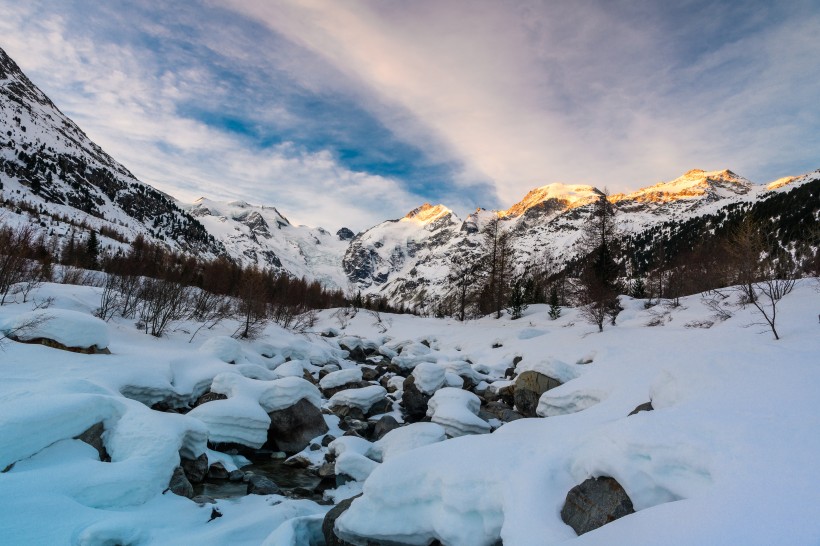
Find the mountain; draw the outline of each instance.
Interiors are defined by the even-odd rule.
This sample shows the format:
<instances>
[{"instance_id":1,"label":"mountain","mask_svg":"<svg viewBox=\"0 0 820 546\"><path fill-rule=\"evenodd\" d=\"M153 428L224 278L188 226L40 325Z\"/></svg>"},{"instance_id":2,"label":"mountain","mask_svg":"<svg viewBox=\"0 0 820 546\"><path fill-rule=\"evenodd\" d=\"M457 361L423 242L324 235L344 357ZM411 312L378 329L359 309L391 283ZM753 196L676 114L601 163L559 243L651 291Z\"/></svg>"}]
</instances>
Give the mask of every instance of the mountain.
<instances>
[{"instance_id":1,"label":"mountain","mask_svg":"<svg viewBox=\"0 0 820 546\"><path fill-rule=\"evenodd\" d=\"M346 252L343 263L348 278L364 293L383 297L393 304L405 304L429 311L452 290L448 278L452 264L478 260L482 252L481 228L495 216L515 238L515 262L518 273L548 270L555 273L583 256L578 244L584 226L592 211L592 204L606 194L593 186L552 184L531 190L521 201L504 211L477 210L462 221L444 206L431 207L428 203L411 212L404 219L384 222L357 235ZM820 171L799 177L788 177L767 185L757 185L729 170L707 171L695 169L669 182L662 182L628 194L617 194L606 197L613 207L617 225L624 240L646 265L648 252L659 244L675 244L674 254L715 233L716 226L750 210L760 217L778 219L773 226L783 244L796 242L797 238L784 225L810 221L818 215Z\"/></svg>"},{"instance_id":2,"label":"mountain","mask_svg":"<svg viewBox=\"0 0 820 546\"><path fill-rule=\"evenodd\" d=\"M28 79L12 59L0 48L0 186L0 198L8 210L6 221L24 221L23 213L37 216L40 227L49 234L63 236L73 230L86 231L92 229L103 235L102 244L115 247L130 242L139 235L162 242L175 249L207 256L225 253L224 247L213 238L201 224L177 205L173 198L139 181L123 166L97 146L77 125L61 112L47 96Z\"/></svg>"},{"instance_id":3,"label":"mountain","mask_svg":"<svg viewBox=\"0 0 820 546\"><path fill-rule=\"evenodd\" d=\"M327 287L345 288L348 281L340 266L342 258L354 234L343 227L336 235L321 228L311 228L304 226L295 226L274 207L253 205L239 201L223 203L201 198L192 204L183 207L200 222L215 239L225 247L227 254L240 263L286 272L294 276L318 281Z\"/></svg>"}]
</instances>

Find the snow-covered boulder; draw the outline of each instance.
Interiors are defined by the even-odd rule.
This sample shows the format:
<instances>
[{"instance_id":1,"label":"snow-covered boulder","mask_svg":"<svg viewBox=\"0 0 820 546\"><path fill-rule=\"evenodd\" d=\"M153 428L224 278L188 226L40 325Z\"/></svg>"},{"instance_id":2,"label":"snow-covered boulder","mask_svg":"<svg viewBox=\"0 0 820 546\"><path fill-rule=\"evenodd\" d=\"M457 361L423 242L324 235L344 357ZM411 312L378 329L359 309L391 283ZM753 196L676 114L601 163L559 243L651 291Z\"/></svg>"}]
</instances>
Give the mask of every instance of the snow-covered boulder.
<instances>
[{"instance_id":1,"label":"snow-covered boulder","mask_svg":"<svg viewBox=\"0 0 820 546\"><path fill-rule=\"evenodd\" d=\"M200 352L211 355L227 363L232 364L238 363L242 355L242 348L240 343L235 339L229 336L218 336L207 339L199 348Z\"/></svg>"},{"instance_id":2,"label":"snow-covered boulder","mask_svg":"<svg viewBox=\"0 0 820 546\"><path fill-rule=\"evenodd\" d=\"M421 362L413 370L412 374L415 379L415 385L423 394L431 395L445 384L446 379L445 372L445 368L436 363L426 362Z\"/></svg>"},{"instance_id":3,"label":"snow-covered boulder","mask_svg":"<svg viewBox=\"0 0 820 546\"><path fill-rule=\"evenodd\" d=\"M412 423L412 424L392 430L379 440L374 443L367 453L367 456L377 461L381 462L416 448L446 440L446 431L440 424L426 422Z\"/></svg>"},{"instance_id":4,"label":"snow-covered boulder","mask_svg":"<svg viewBox=\"0 0 820 546\"><path fill-rule=\"evenodd\" d=\"M536 412L539 417L546 417L569 414L584 410L601 402L607 396L608 392L598 389L583 389L565 393L560 389L555 389L543 393L539 400Z\"/></svg>"},{"instance_id":5,"label":"snow-covered boulder","mask_svg":"<svg viewBox=\"0 0 820 546\"><path fill-rule=\"evenodd\" d=\"M593 530L622 517L631 514L635 511L631 500L621 485L614 479L610 477L590 478L570 490L561 511L562 520L580 535Z\"/></svg>"},{"instance_id":6,"label":"snow-covered boulder","mask_svg":"<svg viewBox=\"0 0 820 546\"><path fill-rule=\"evenodd\" d=\"M309 402L305 397L294 404L286 408L269 412L270 424L268 431L268 443L273 447L288 454L298 453L307 447L312 439L324 434L328 431L328 427L319 408Z\"/></svg>"},{"instance_id":7,"label":"snow-covered boulder","mask_svg":"<svg viewBox=\"0 0 820 546\"><path fill-rule=\"evenodd\" d=\"M8 337L19 342L40 343L52 347L71 351L91 353L106 352L109 344L109 336L107 324L103 321L95 317L81 312L62 309L47 309L23 313L5 320L0 325L0 330Z\"/></svg>"},{"instance_id":8,"label":"snow-covered boulder","mask_svg":"<svg viewBox=\"0 0 820 546\"><path fill-rule=\"evenodd\" d=\"M341 391L333 395L327 405L338 415L348 416L351 410L356 409L364 415L371 413L375 406L381 402L385 402L387 391L379 385L371 385L371 386ZM384 410L383 406L380 409Z\"/></svg>"},{"instance_id":9,"label":"snow-covered boulder","mask_svg":"<svg viewBox=\"0 0 820 546\"><path fill-rule=\"evenodd\" d=\"M437 391L429 401L427 414L431 421L440 425L444 428L449 436L454 437L470 434L481 434L490 432L491 426L477 415L480 408L480 399L474 394L458 388L446 387Z\"/></svg>"},{"instance_id":10,"label":"snow-covered boulder","mask_svg":"<svg viewBox=\"0 0 820 546\"><path fill-rule=\"evenodd\" d=\"M575 367L554 359L549 359L538 362L523 364L518 367L519 374L515 381L514 398L516 409L527 417L534 417L539 400L544 393L572 379L578 377L579 373Z\"/></svg>"},{"instance_id":11,"label":"snow-covered boulder","mask_svg":"<svg viewBox=\"0 0 820 546\"><path fill-rule=\"evenodd\" d=\"M331 397L337 392L344 389L347 385L358 386L363 378L361 367L343 369L329 373L320 380L319 385L325 395Z\"/></svg>"}]
</instances>

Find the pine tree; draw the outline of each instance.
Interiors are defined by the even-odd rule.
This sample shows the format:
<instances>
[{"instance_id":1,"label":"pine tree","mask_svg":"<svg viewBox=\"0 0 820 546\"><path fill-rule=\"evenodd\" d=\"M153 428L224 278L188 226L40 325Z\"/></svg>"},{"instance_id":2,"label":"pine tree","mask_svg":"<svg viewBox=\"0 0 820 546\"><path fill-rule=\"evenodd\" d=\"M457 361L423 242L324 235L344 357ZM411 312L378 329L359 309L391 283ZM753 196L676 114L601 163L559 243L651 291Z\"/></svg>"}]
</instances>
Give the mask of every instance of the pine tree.
<instances>
[{"instance_id":1,"label":"pine tree","mask_svg":"<svg viewBox=\"0 0 820 546\"><path fill-rule=\"evenodd\" d=\"M561 308L559 304L559 299L557 287L554 285L550 288L549 305L550 307L548 313L549 317L553 320L555 320L560 317L561 313Z\"/></svg>"},{"instance_id":2,"label":"pine tree","mask_svg":"<svg viewBox=\"0 0 820 546\"><path fill-rule=\"evenodd\" d=\"M97 235L95 231L91 231L86 243L86 247L85 251L86 255L86 266L90 269L98 270L99 264L100 247Z\"/></svg>"},{"instance_id":3,"label":"pine tree","mask_svg":"<svg viewBox=\"0 0 820 546\"><path fill-rule=\"evenodd\" d=\"M520 279L516 279L512 284L510 291L509 304L507 309L511 316L512 321L522 317L523 311L527 309L528 305L526 298L524 284Z\"/></svg>"}]
</instances>

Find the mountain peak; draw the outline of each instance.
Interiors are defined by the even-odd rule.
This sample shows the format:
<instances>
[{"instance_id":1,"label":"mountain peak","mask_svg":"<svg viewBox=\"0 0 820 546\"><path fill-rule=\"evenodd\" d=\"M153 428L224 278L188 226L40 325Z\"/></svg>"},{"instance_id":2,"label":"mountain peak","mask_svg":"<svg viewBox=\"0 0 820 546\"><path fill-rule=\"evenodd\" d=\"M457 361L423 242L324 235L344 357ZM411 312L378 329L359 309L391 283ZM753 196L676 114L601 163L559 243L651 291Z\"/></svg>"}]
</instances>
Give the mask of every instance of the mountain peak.
<instances>
[{"instance_id":1,"label":"mountain peak","mask_svg":"<svg viewBox=\"0 0 820 546\"><path fill-rule=\"evenodd\" d=\"M671 181L659 183L636 191L629 194L617 194L610 197L611 202L627 201L664 203L686 199L693 199L707 197L713 200L734 195L744 195L750 190L752 185L750 181L727 169L716 171L705 171L701 169L692 169L681 176Z\"/></svg>"},{"instance_id":2,"label":"mountain peak","mask_svg":"<svg viewBox=\"0 0 820 546\"><path fill-rule=\"evenodd\" d=\"M554 201L560 203L564 209L569 209L584 205L598 198L602 193L597 188L587 185L577 185L558 183L554 183L533 189L520 201L505 211L501 211L500 216L505 217L516 217L522 215L528 210L547 201Z\"/></svg>"},{"instance_id":3,"label":"mountain peak","mask_svg":"<svg viewBox=\"0 0 820 546\"><path fill-rule=\"evenodd\" d=\"M426 203L409 212L401 221L414 221L421 224L429 224L447 215L452 213L452 211L444 205L440 204L434 206Z\"/></svg>"}]
</instances>

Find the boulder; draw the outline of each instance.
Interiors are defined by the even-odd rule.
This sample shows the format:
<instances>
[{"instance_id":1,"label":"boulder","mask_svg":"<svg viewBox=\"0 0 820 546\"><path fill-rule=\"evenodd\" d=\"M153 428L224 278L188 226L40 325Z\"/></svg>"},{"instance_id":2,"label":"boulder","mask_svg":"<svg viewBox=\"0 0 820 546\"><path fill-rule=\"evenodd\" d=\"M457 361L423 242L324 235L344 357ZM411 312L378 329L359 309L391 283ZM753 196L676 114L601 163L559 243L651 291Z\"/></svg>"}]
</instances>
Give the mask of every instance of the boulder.
<instances>
[{"instance_id":1,"label":"boulder","mask_svg":"<svg viewBox=\"0 0 820 546\"><path fill-rule=\"evenodd\" d=\"M213 479L224 480L229 478L229 473L221 462L214 462L208 470L207 475L209 479Z\"/></svg>"},{"instance_id":2,"label":"boulder","mask_svg":"<svg viewBox=\"0 0 820 546\"><path fill-rule=\"evenodd\" d=\"M312 439L325 433L329 430L320 410L306 399L301 399L295 404L287 408L269 413L271 423L268 432L268 444L288 454L294 454L307 447Z\"/></svg>"},{"instance_id":3,"label":"boulder","mask_svg":"<svg viewBox=\"0 0 820 546\"><path fill-rule=\"evenodd\" d=\"M380 440L383 437L389 432L401 426L395 418L390 415L385 415L375 423L372 436L374 441Z\"/></svg>"},{"instance_id":4,"label":"boulder","mask_svg":"<svg viewBox=\"0 0 820 546\"><path fill-rule=\"evenodd\" d=\"M176 467L173 472L172 476L169 483L168 490L177 495L192 498L194 494L193 486L187 478L182 467Z\"/></svg>"},{"instance_id":5,"label":"boulder","mask_svg":"<svg viewBox=\"0 0 820 546\"><path fill-rule=\"evenodd\" d=\"M326 546L353 546L353 545L338 538L335 533L334 529L336 520L349 508L353 501L361 495L344 500L327 512L322 524L322 531L325 541Z\"/></svg>"},{"instance_id":6,"label":"boulder","mask_svg":"<svg viewBox=\"0 0 820 546\"><path fill-rule=\"evenodd\" d=\"M181 456L181 466L186 476L191 483L200 483L203 481L208 469L208 459L206 454L203 453L195 459L188 459Z\"/></svg>"},{"instance_id":7,"label":"boulder","mask_svg":"<svg viewBox=\"0 0 820 546\"><path fill-rule=\"evenodd\" d=\"M621 485L614 479L610 477L589 478L571 489L567 495L565 503L561 511L562 520L573 528L578 535L594 530L621 517L635 512L631 500Z\"/></svg>"},{"instance_id":8,"label":"boulder","mask_svg":"<svg viewBox=\"0 0 820 546\"><path fill-rule=\"evenodd\" d=\"M110 457L107 452L103 441L102 436L105 430L102 422L98 422L75 438L90 445L96 449L99 455L100 461L106 462L110 462Z\"/></svg>"},{"instance_id":9,"label":"boulder","mask_svg":"<svg viewBox=\"0 0 820 546\"><path fill-rule=\"evenodd\" d=\"M265 495L278 494L282 491L273 481L266 477L261 475L254 474L249 477L247 484L247 494Z\"/></svg>"},{"instance_id":10,"label":"boulder","mask_svg":"<svg viewBox=\"0 0 820 546\"><path fill-rule=\"evenodd\" d=\"M426 417L428 402L432 396L425 394L418 389L415 384L415 377L411 375L404 380L402 396L402 402L407 422L418 422Z\"/></svg>"},{"instance_id":11,"label":"boulder","mask_svg":"<svg viewBox=\"0 0 820 546\"><path fill-rule=\"evenodd\" d=\"M561 382L553 378L538 372L530 370L521 373L515 380L514 399L516 409L525 417L535 417L538 404L540 398L543 393L553 388L560 386Z\"/></svg>"},{"instance_id":12,"label":"boulder","mask_svg":"<svg viewBox=\"0 0 820 546\"><path fill-rule=\"evenodd\" d=\"M643 411L653 411L654 409L652 405L651 401L639 405L632 411L627 416L631 416Z\"/></svg>"},{"instance_id":13,"label":"boulder","mask_svg":"<svg viewBox=\"0 0 820 546\"><path fill-rule=\"evenodd\" d=\"M228 398L225 394L217 393L209 391L198 398L192 407L197 407L203 404L213 401L220 400L224 400Z\"/></svg>"},{"instance_id":14,"label":"boulder","mask_svg":"<svg viewBox=\"0 0 820 546\"><path fill-rule=\"evenodd\" d=\"M508 405L499 401L494 401L492 402L488 402L482 406L481 411L491 418L495 418L505 423L519 419L523 417L521 414L513 409ZM479 416L485 418L480 412Z\"/></svg>"}]
</instances>

